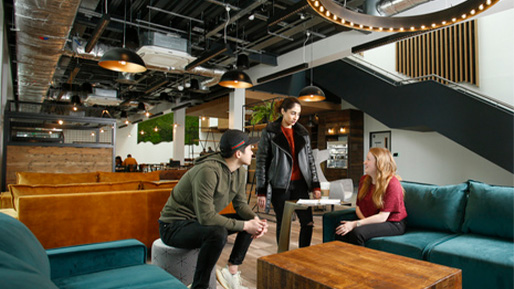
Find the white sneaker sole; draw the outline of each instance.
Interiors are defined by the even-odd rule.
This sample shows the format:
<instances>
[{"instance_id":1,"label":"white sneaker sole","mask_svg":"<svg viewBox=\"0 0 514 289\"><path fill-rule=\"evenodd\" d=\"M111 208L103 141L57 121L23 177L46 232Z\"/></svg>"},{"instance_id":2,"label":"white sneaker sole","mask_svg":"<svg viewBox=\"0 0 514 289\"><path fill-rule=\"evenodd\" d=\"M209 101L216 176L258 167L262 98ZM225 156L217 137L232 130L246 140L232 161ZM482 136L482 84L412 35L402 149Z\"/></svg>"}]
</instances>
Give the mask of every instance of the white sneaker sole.
<instances>
[{"instance_id":1,"label":"white sneaker sole","mask_svg":"<svg viewBox=\"0 0 514 289\"><path fill-rule=\"evenodd\" d=\"M225 282L225 278L223 276L220 269L216 269L216 278L219 284L225 289L230 289L229 285Z\"/></svg>"}]
</instances>

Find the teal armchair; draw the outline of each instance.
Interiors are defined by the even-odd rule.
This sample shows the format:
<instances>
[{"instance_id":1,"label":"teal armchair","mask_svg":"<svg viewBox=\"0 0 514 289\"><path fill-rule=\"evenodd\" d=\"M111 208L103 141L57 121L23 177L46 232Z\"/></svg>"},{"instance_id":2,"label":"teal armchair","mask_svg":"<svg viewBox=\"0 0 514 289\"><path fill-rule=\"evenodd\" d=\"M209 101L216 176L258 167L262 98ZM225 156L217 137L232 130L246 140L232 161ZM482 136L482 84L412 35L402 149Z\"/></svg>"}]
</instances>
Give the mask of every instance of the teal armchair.
<instances>
[{"instance_id":1,"label":"teal armchair","mask_svg":"<svg viewBox=\"0 0 514 289\"><path fill-rule=\"evenodd\" d=\"M146 263L147 248L144 244L134 239L67 247L45 250L36 238L24 224L9 216L0 213L0 279L3 288L96 288L187 288L184 284L161 268Z\"/></svg>"}]
</instances>

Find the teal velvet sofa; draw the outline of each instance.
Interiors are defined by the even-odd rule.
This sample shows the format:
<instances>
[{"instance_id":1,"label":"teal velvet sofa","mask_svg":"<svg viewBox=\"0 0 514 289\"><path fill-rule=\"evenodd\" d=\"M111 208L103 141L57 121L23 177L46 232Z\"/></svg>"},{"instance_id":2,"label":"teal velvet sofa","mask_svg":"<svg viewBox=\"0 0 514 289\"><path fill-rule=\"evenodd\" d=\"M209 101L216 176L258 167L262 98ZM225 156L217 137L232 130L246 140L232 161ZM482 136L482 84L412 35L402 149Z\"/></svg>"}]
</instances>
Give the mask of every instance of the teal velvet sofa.
<instances>
[{"instance_id":1,"label":"teal velvet sofa","mask_svg":"<svg viewBox=\"0 0 514 289\"><path fill-rule=\"evenodd\" d=\"M20 289L75 288L187 288L184 284L161 268L146 263L146 246L137 240L133 239L60 248L45 250L29 229L19 221L5 214L0 213L0 288L7 289Z\"/></svg>"},{"instance_id":2,"label":"teal velvet sofa","mask_svg":"<svg viewBox=\"0 0 514 289\"><path fill-rule=\"evenodd\" d=\"M496 288L514 288L514 187L495 186L474 181L470 181L456 185L440 186L401 181L402 185L405 190L405 204L408 215L406 234L399 236L373 238L364 245L371 248L461 269L463 280L463 288ZM335 227L343 220L357 220L354 208L323 214L323 242L333 241Z\"/></svg>"}]
</instances>

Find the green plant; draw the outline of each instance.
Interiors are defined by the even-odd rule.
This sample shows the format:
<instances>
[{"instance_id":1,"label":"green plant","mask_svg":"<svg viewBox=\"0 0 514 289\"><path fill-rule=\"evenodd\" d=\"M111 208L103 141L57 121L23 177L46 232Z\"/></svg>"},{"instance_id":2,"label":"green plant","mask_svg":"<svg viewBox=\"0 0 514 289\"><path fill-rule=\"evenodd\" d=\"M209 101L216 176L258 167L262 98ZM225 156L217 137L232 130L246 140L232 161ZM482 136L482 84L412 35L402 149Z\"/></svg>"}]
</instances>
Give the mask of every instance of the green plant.
<instances>
[{"instance_id":1,"label":"green plant","mask_svg":"<svg viewBox=\"0 0 514 289\"><path fill-rule=\"evenodd\" d=\"M273 121L277 118L277 114L274 108L274 106L275 102L266 102L265 103L261 105L257 105L250 108L253 111L251 117L250 123L253 125L261 123L265 123Z\"/></svg>"}]
</instances>

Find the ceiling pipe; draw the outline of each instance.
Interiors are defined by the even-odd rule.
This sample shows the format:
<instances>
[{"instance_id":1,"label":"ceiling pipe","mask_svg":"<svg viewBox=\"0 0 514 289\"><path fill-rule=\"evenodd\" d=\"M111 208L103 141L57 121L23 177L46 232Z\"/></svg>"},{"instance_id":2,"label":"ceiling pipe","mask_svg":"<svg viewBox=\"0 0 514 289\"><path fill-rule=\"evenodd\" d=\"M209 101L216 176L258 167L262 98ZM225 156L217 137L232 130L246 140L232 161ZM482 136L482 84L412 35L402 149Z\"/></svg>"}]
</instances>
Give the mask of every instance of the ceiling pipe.
<instances>
[{"instance_id":1,"label":"ceiling pipe","mask_svg":"<svg viewBox=\"0 0 514 289\"><path fill-rule=\"evenodd\" d=\"M367 0L365 3L364 12L367 14L377 16L383 16L383 17L395 15L430 1L431 0Z\"/></svg>"},{"instance_id":2,"label":"ceiling pipe","mask_svg":"<svg viewBox=\"0 0 514 289\"><path fill-rule=\"evenodd\" d=\"M18 83L18 96L20 100L27 101L41 102L46 95L53 77L58 62L64 48L67 40L81 1L77 0L61 1L63 0L49 0L45 1L45 5L39 5L38 1L19 0L14 2L14 22L16 25L16 39ZM54 12L59 10L59 14Z\"/></svg>"}]
</instances>

